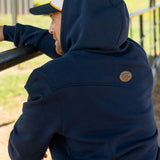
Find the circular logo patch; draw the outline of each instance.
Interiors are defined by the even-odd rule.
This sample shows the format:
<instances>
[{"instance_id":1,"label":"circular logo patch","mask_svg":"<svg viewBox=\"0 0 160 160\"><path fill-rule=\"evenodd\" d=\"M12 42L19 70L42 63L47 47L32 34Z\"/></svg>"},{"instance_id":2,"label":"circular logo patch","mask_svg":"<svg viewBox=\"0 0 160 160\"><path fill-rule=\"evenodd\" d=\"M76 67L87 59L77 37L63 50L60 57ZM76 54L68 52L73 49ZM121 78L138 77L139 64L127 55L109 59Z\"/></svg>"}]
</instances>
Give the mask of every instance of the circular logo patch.
<instances>
[{"instance_id":1,"label":"circular logo patch","mask_svg":"<svg viewBox=\"0 0 160 160\"><path fill-rule=\"evenodd\" d=\"M129 82L132 78L132 73L128 71L125 71L121 73L120 76L120 80L123 82Z\"/></svg>"}]
</instances>

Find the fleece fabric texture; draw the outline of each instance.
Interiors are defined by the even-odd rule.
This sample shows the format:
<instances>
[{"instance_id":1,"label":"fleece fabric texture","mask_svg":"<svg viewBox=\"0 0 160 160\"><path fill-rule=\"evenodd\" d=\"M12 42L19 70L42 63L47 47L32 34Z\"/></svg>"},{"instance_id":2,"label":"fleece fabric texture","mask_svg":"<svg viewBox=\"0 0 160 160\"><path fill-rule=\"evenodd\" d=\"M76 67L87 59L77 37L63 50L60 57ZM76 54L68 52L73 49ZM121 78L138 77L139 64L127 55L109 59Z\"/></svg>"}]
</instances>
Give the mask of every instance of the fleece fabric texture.
<instances>
[{"instance_id":1,"label":"fleece fabric texture","mask_svg":"<svg viewBox=\"0 0 160 160\"><path fill-rule=\"evenodd\" d=\"M6 41L10 41L15 43L13 44L17 47L21 47L24 46L29 45L33 46L35 49L40 51L46 54L53 59L59 57L61 57L56 53L55 48L55 40L54 40L52 35L50 34L49 34L48 30L46 30L35 27L32 26L19 24L17 22L16 26L8 26L4 25L3 34L4 34L4 38Z\"/></svg>"},{"instance_id":2,"label":"fleece fabric texture","mask_svg":"<svg viewBox=\"0 0 160 160\"><path fill-rule=\"evenodd\" d=\"M160 151L158 146L157 137L158 133L154 117L152 99L152 95L153 79L151 69L148 63L145 51L136 43L132 40L128 38L129 18L128 12L125 4L123 0L64 0L62 15L61 38L61 42L64 55L49 62L43 66L33 71L29 78L25 87L28 93L28 99L23 106L23 113L16 123L9 139L9 153L12 160L41 160L49 146L53 160L155 160L160 160ZM51 45L55 42L47 31L29 26L18 25L14 27L5 26L4 32L6 40L14 41L17 46L27 44L33 45L36 48L43 51L53 58L57 57L54 46ZM15 31L6 33L9 29Z\"/></svg>"}]
</instances>

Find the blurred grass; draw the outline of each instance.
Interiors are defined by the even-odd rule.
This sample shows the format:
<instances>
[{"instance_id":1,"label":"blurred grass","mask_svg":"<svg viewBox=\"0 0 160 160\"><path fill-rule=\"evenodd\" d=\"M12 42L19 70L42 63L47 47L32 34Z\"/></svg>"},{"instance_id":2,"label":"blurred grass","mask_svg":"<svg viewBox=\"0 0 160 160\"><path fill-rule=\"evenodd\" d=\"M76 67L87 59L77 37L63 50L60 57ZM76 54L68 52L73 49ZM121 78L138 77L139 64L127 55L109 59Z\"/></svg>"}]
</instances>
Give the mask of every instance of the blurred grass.
<instances>
[{"instance_id":1,"label":"blurred grass","mask_svg":"<svg viewBox=\"0 0 160 160\"><path fill-rule=\"evenodd\" d=\"M2 76L0 76L0 106L1 106L6 109L7 108L18 107L19 105L19 103L21 103L26 100L27 93L26 92L23 87L28 77L28 75L26 74L20 74L13 72L14 73L5 74Z\"/></svg>"},{"instance_id":2,"label":"blurred grass","mask_svg":"<svg viewBox=\"0 0 160 160\"><path fill-rule=\"evenodd\" d=\"M27 99L27 94L24 88L23 87L25 84L27 80L29 75L33 69L39 67L51 59L44 55L41 56L21 64L17 67L14 69L9 70L0 73L0 107L1 105L4 109L7 108L15 107L23 104L20 104ZM50 20L49 16L43 16L23 15L19 15L18 18L18 23L36 26L36 27L40 27L46 29L48 29L50 24ZM147 8L149 5L149 0L140 0L142 1L136 0L133 1L129 0L125 0L126 3L128 7L130 13L134 12L141 9ZM133 27L132 32L133 39L135 39L138 43L140 37L139 32L139 21L136 17L132 23ZM11 18L12 20L11 15L0 15L0 25L12 25ZM15 46L10 42L1 42L0 45L0 52L13 48ZM148 21L149 17L150 16L146 14L144 18L145 24L145 31L146 33L149 29ZM34 4L35 6L50 2L47 0L34 0ZM154 38L153 37L153 36L149 37L145 39L145 49L149 48L150 44L150 39ZM160 0L157 0L157 3L160 2ZM131 30L129 35L131 36Z\"/></svg>"},{"instance_id":3,"label":"blurred grass","mask_svg":"<svg viewBox=\"0 0 160 160\"><path fill-rule=\"evenodd\" d=\"M32 70L44 64L50 60L50 58L45 55L43 55L29 61L22 63L16 67L10 69L4 72L0 72L0 106L4 109L15 107L22 105L22 102L26 101L27 97L27 94L24 88L24 86ZM50 24L50 17L46 16L42 16L24 15L19 15L18 18L18 23L36 26L36 27L40 27L46 29L48 29ZM0 15L0 25L10 25L12 24L11 19L11 15ZM13 48L14 48L14 46L12 42L0 42L0 52Z\"/></svg>"}]
</instances>

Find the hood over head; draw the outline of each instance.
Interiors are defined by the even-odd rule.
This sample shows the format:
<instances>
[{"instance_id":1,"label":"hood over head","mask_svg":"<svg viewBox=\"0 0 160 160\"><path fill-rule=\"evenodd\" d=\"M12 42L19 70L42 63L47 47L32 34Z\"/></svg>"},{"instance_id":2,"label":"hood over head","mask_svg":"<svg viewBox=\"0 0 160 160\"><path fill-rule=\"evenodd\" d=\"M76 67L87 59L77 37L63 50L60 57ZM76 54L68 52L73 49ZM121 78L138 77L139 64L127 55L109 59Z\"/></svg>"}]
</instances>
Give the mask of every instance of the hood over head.
<instances>
[{"instance_id":1,"label":"hood over head","mask_svg":"<svg viewBox=\"0 0 160 160\"><path fill-rule=\"evenodd\" d=\"M125 2L122 0L98 0L100 1L94 0L64 0L62 12L61 40L62 48L65 53L69 51L76 50L92 50L100 52L101 51L106 52L116 50L126 41L128 37L129 21L129 16L127 8Z\"/></svg>"}]
</instances>

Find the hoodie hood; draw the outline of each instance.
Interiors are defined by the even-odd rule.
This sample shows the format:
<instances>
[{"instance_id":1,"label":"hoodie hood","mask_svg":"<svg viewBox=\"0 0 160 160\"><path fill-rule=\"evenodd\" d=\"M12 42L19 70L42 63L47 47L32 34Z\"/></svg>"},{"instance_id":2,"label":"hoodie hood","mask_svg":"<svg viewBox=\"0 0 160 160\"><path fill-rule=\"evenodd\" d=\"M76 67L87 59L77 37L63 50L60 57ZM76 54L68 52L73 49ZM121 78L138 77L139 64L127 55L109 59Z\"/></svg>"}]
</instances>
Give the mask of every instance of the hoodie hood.
<instances>
[{"instance_id":1,"label":"hoodie hood","mask_svg":"<svg viewBox=\"0 0 160 160\"><path fill-rule=\"evenodd\" d=\"M113 50L119 49L122 44L126 41L128 37L129 21L129 16L127 8L125 2L122 0L99 0L101 1L93 0L64 0L62 12L61 40L62 48L65 53L69 51L78 50L98 50L98 52L103 51L107 52Z\"/></svg>"}]
</instances>

